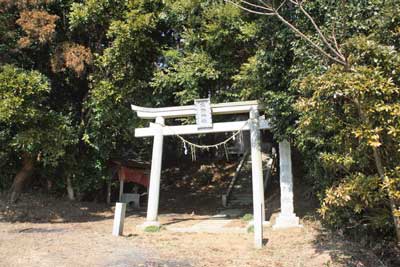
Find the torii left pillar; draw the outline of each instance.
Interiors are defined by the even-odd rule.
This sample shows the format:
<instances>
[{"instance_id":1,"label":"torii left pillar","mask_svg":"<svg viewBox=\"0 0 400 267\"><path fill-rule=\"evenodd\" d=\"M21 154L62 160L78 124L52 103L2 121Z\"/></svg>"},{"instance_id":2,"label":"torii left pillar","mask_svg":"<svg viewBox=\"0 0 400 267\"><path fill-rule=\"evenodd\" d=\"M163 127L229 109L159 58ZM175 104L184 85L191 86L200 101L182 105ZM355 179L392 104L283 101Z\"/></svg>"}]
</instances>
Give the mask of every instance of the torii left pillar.
<instances>
[{"instance_id":1,"label":"torii left pillar","mask_svg":"<svg viewBox=\"0 0 400 267\"><path fill-rule=\"evenodd\" d=\"M156 123L150 126L155 128L156 132L154 136L152 155L151 168L148 201L147 215L146 222L141 226L145 228L148 226L159 226L160 224L157 219L158 213L159 200L160 186L160 182L162 163L163 141L163 137L162 126L164 123L164 117L156 117Z\"/></svg>"}]
</instances>

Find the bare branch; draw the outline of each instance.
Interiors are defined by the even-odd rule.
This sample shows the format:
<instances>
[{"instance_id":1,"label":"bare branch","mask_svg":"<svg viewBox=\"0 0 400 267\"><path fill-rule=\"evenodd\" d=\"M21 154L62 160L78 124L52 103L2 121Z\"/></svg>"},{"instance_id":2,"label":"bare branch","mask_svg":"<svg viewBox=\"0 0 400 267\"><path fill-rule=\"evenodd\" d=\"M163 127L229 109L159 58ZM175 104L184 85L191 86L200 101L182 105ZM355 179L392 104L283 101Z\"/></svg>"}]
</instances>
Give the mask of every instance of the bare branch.
<instances>
[{"instance_id":1,"label":"bare branch","mask_svg":"<svg viewBox=\"0 0 400 267\"><path fill-rule=\"evenodd\" d=\"M279 19L296 33L302 38L305 40L312 46L319 51L319 52L333 61L344 66L348 65L347 64L345 61L340 58L339 59L335 57L334 57L328 53L326 51L313 41L307 36L298 29L284 18L278 13L275 13L278 19Z\"/></svg>"},{"instance_id":2,"label":"bare branch","mask_svg":"<svg viewBox=\"0 0 400 267\"><path fill-rule=\"evenodd\" d=\"M257 8L265 10L272 12L273 10L273 9L269 7L269 6L265 4L265 6L257 5L249 2L247 1L241 0L239 1L247 5ZM264 3L263 0L262 2Z\"/></svg>"},{"instance_id":3,"label":"bare branch","mask_svg":"<svg viewBox=\"0 0 400 267\"><path fill-rule=\"evenodd\" d=\"M320 29L313 18L303 7L301 3L297 5L299 6L299 8L302 12L310 21L316 30L318 34L327 47L338 57L342 60L344 60L344 58L342 54L334 48L332 46Z\"/></svg>"},{"instance_id":4,"label":"bare branch","mask_svg":"<svg viewBox=\"0 0 400 267\"><path fill-rule=\"evenodd\" d=\"M268 4L263 0L259 0L257 1L263 4L263 5L269 8L272 8L272 6Z\"/></svg>"},{"instance_id":5,"label":"bare branch","mask_svg":"<svg viewBox=\"0 0 400 267\"><path fill-rule=\"evenodd\" d=\"M299 5L301 3L297 0L289 0L292 4L297 5Z\"/></svg>"},{"instance_id":6,"label":"bare branch","mask_svg":"<svg viewBox=\"0 0 400 267\"><path fill-rule=\"evenodd\" d=\"M342 55L343 55L340 48L339 47L336 37L335 26L333 23L332 30L332 37L336 50ZM344 55L343 58L345 58Z\"/></svg>"},{"instance_id":7,"label":"bare branch","mask_svg":"<svg viewBox=\"0 0 400 267\"><path fill-rule=\"evenodd\" d=\"M263 12L254 10L244 7L241 5L237 3L230 0L226 0L224 1L228 2L241 9L251 13L262 15L272 16L276 14L272 12L271 13L267 12Z\"/></svg>"},{"instance_id":8,"label":"bare branch","mask_svg":"<svg viewBox=\"0 0 400 267\"><path fill-rule=\"evenodd\" d=\"M280 8L282 8L286 2L288 0L283 0L285 1L282 1L280 5L275 9L275 12L278 12Z\"/></svg>"},{"instance_id":9,"label":"bare branch","mask_svg":"<svg viewBox=\"0 0 400 267\"><path fill-rule=\"evenodd\" d=\"M241 9L251 13L262 15L275 16L286 25L291 29L298 35L307 42L324 56L337 63L344 66L349 66L345 58L338 48L338 46L336 43L335 45L337 49L333 48L311 16L303 9L301 5L301 1L295 0L289 0L292 3L299 7L301 10L307 17L313 25L316 30L317 30L318 34L324 43L330 50L334 55L325 51L321 46L316 43L291 23L279 14L279 10L287 1L287 0L283 0L276 10L275 9L262 0L257 0L265 5L264 7L259 5L253 4L243 0L240 0L241 3L249 5L255 8L258 8L266 10L272 9L272 12L264 12L245 7L240 4L230 0L224 0L230 3Z\"/></svg>"}]
</instances>

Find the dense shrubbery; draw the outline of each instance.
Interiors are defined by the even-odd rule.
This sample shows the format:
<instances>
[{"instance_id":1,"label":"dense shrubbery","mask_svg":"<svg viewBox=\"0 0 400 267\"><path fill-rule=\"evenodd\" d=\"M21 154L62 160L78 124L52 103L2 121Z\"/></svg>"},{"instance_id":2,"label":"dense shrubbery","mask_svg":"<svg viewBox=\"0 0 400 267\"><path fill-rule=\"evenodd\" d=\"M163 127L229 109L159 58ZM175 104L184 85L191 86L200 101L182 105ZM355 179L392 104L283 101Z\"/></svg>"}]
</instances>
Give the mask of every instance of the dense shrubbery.
<instances>
[{"instance_id":1,"label":"dense shrubbery","mask_svg":"<svg viewBox=\"0 0 400 267\"><path fill-rule=\"evenodd\" d=\"M394 235L392 226L393 224L392 214L389 207L388 190L392 196L398 201L400 201L399 193L400 185L400 180L398 176L390 177L390 183L386 183L378 176L367 176L361 173L355 173L350 175L345 176L339 184L326 190L322 205L319 211L323 218L328 224L336 229L341 229L343 232L351 235L357 239L368 239L368 237L380 237L387 240L392 240ZM397 211L396 216L400 215Z\"/></svg>"},{"instance_id":2,"label":"dense shrubbery","mask_svg":"<svg viewBox=\"0 0 400 267\"><path fill-rule=\"evenodd\" d=\"M399 181L397 171L400 165L400 141L399 137L400 121L400 110L399 63L400 55L394 47L382 45L364 36L348 39L344 45L348 58L350 69L339 66L330 66L328 70L319 75L312 74L302 79L299 85L301 95L296 104L300 117L295 133L299 148L311 159L315 159L319 166L314 170L313 179L322 174L323 180L315 183L321 192L322 207L320 212L327 223L338 228L342 228L356 235L361 231L367 232L370 230L374 232L393 233L393 215L398 218L399 192ZM366 237L364 234L357 237Z\"/></svg>"}]
</instances>

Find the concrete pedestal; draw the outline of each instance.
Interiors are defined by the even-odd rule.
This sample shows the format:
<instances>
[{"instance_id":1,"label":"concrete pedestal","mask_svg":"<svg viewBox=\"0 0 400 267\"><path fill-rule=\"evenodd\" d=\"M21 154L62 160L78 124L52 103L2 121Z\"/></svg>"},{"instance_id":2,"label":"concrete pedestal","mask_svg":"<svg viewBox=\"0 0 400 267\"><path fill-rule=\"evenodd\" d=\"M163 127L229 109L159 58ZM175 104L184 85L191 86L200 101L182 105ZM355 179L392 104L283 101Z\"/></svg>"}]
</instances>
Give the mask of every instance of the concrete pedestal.
<instances>
[{"instance_id":1,"label":"concrete pedestal","mask_svg":"<svg viewBox=\"0 0 400 267\"><path fill-rule=\"evenodd\" d=\"M294 214L288 216L282 215L282 213L277 216L273 229L282 229L296 227L302 227L299 222L299 217L298 217Z\"/></svg>"}]
</instances>

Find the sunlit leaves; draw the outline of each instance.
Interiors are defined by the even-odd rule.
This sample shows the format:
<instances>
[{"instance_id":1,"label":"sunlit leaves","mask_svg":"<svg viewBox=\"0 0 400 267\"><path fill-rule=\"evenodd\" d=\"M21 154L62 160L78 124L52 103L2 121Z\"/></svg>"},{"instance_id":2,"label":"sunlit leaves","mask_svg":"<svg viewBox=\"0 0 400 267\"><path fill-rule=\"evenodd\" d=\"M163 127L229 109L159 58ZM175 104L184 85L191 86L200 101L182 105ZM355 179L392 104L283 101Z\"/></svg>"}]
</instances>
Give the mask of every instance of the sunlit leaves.
<instances>
[{"instance_id":1,"label":"sunlit leaves","mask_svg":"<svg viewBox=\"0 0 400 267\"><path fill-rule=\"evenodd\" d=\"M381 229L391 223L389 208L387 208L387 194L388 188L391 195L396 201L400 200L399 188L400 184L400 179L397 177L391 177L390 184L385 184L379 176L370 176L360 173L355 173L348 176L338 185L326 190L324 200L319 212L328 223L336 227L341 227L345 226L350 228L357 227L359 218L348 218L349 214L347 212L353 213L357 216L362 216L361 223L370 229Z\"/></svg>"},{"instance_id":2,"label":"sunlit leaves","mask_svg":"<svg viewBox=\"0 0 400 267\"><path fill-rule=\"evenodd\" d=\"M24 123L37 116L40 108L44 103L44 101L50 90L48 80L38 72L34 71L25 71L10 65L6 65L0 68L0 122L9 124L17 122L18 123Z\"/></svg>"},{"instance_id":3,"label":"sunlit leaves","mask_svg":"<svg viewBox=\"0 0 400 267\"><path fill-rule=\"evenodd\" d=\"M352 68L347 70L338 66L332 66L322 74L312 74L303 79L299 84L301 95L295 106L301 115L296 131L298 140L305 144L305 148L317 147L320 152L319 160L327 175L341 182L325 190L320 212L327 223L335 227L346 225L355 229L362 229L358 225L362 223L364 228L380 230L389 222L382 218L387 218L391 215L388 203L388 194L395 198L399 193L398 180L392 172L400 162L400 140L398 134L400 127L400 121L397 113L400 102L400 88L396 81L398 77L392 73L397 73L399 52L390 47L379 44L364 37L350 39L345 46L348 51ZM384 168L387 172L391 186L386 185L385 180L378 175L376 162L372 155L374 149L382 151Z\"/></svg>"},{"instance_id":4,"label":"sunlit leaves","mask_svg":"<svg viewBox=\"0 0 400 267\"><path fill-rule=\"evenodd\" d=\"M255 41L258 37L260 27L255 21L248 20L238 9L221 1L193 1L181 0L179 1L165 1L165 6L162 12L163 16L163 21L169 23L170 30L165 34L171 38L168 48L164 49L158 68L153 79L152 85L156 90L160 102L175 101L180 104L192 103L194 98L212 96L212 102L235 100L239 98L239 90L233 87L233 75L237 73L241 65L247 61L255 47Z\"/></svg>"},{"instance_id":5,"label":"sunlit leaves","mask_svg":"<svg viewBox=\"0 0 400 267\"><path fill-rule=\"evenodd\" d=\"M192 104L193 99L200 98L199 92L205 84L207 84L214 80L218 79L220 72L214 68L216 63L204 52L192 53L188 54L182 58L177 54L172 51L165 54L170 55L174 54L175 58L168 57L166 62L167 66L165 68L161 68L155 75L152 85L158 89L160 93L175 94L180 104Z\"/></svg>"},{"instance_id":6,"label":"sunlit leaves","mask_svg":"<svg viewBox=\"0 0 400 267\"><path fill-rule=\"evenodd\" d=\"M56 164L57 160L65 154L65 147L76 142L70 122L67 118L53 111L49 110L45 103L49 96L50 87L47 79L42 75L35 71L26 71L10 65L7 65L0 68L0 125L3 125L12 130L8 133L11 138L6 145L10 146L15 152L28 153L34 156L41 155L40 159L47 164ZM1 129L0 134L4 133Z\"/></svg>"}]
</instances>

